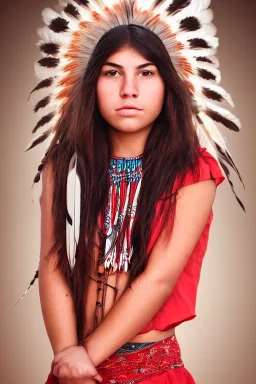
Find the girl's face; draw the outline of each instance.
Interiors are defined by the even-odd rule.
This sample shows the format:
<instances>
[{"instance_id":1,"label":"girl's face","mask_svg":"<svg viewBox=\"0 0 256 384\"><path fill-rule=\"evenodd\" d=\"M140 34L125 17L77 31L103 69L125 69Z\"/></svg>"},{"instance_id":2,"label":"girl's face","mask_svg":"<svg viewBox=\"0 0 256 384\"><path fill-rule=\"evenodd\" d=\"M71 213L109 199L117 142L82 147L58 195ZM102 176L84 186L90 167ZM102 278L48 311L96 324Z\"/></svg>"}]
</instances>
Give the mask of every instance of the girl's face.
<instances>
[{"instance_id":1,"label":"girl's face","mask_svg":"<svg viewBox=\"0 0 256 384\"><path fill-rule=\"evenodd\" d=\"M165 87L164 82L156 66L147 60L136 51L131 48L124 48L114 54L110 55L104 64L97 82L97 100L99 110L102 116L112 128L124 133L128 133L137 132L143 130L149 131L152 127L153 123L161 111L164 100Z\"/></svg>"}]
</instances>

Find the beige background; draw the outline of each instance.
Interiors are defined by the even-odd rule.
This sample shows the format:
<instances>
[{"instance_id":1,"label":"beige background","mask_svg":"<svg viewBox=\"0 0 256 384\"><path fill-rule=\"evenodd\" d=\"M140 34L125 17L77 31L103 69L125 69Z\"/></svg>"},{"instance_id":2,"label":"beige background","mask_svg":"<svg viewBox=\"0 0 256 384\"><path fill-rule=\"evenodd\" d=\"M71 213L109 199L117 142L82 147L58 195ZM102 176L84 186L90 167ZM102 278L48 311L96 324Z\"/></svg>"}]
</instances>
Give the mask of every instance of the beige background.
<instances>
[{"instance_id":1,"label":"beige background","mask_svg":"<svg viewBox=\"0 0 256 384\"><path fill-rule=\"evenodd\" d=\"M256 189L255 166L255 141L256 137L255 120L255 5L253 0L213 0L212 8L215 12L215 21L220 39L219 56L223 80L221 84L233 97L236 107L234 112L242 120L243 130L237 134L221 128L228 141L228 145L246 184L246 193L233 172L236 188L247 209L247 215L238 206L227 182L220 186L214 206L214 216L209 243L202 270L197 303L197 318L192 322L184 323L176 330L185 364L198 384L256 384L255 333L255 257L255 193ZM0 191L1 213L1 365L0 382L4 384L43 384L48 374L52 354L43 323L39 302L37 282L17 307L13 305L26 289L38 265L40 238L40 211L38 200L41 184L31 194L31 184L42 154L41 147L24 154L25 147L31 139L31 132L38 119L31 112L40 95L36 95L27 103L27 96L37 82L33 69L33 62L40 57L35 44L37 40L36 30L41 24L40 9L56 4L51 0L29 0L15 1L2 1L0 12L1 40L1 139L0 143L1 163L1 187Z\"/></svg>"}]
</instances>

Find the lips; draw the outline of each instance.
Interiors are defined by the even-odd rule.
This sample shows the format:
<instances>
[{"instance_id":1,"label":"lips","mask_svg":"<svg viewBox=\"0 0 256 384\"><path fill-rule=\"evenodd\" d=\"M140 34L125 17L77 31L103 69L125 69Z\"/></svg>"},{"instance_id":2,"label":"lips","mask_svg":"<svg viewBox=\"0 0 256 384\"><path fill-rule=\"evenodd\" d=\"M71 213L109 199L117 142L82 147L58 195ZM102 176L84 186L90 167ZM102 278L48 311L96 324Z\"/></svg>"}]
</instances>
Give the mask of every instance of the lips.
<instances>
[{"instance_id":1,"label":"lips","mask_svg":"<svg viewBox=\"0 0 256 384\"><path fill-rule=\"evenodd\" d=\"M118 111L126 109L129 109L142 110L137 107L132 105L126 105L116 110Z\"/></svg>"}]
</instances>

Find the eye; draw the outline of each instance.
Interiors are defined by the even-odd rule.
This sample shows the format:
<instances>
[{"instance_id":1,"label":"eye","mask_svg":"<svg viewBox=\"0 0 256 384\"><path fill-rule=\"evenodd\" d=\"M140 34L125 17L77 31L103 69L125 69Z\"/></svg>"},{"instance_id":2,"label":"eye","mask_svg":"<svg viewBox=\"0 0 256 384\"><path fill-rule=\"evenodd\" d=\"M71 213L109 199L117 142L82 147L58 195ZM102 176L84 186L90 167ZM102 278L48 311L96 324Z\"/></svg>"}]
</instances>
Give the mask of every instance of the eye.
<instances>
[{"instance_id":1,"label":"eye","mask_svg":"<svg viewBox=\"0 0 256 384\"><path fill-rule=\"evenodd\" d=\"M141 72L142 76L145 76L143 77L148 76L155 74L153 72L148 70L145 70Z\"/></svg>"},{"instance_id":2,"label":"eye","mask_svg":"<svg viewBox=\"0 0 256 384\"><path fill-rule=\"evenodd\" d=\"M107 76L111 76L112 77L116 76L117 73L118 75L118 71L114 70L108 70L110 71L106 71L104 74Z\"/></svg>"}]
</instances>

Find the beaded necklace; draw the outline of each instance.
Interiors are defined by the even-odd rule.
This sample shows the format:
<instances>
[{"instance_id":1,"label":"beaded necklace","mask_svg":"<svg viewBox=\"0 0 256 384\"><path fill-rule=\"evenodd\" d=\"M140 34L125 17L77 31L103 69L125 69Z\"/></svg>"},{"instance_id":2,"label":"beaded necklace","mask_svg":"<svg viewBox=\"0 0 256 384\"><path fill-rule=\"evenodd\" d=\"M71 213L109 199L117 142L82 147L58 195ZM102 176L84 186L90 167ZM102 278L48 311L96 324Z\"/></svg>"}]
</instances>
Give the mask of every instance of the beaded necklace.
<instances>
[{"instance_id":1,"label":"beaded necklace","mask_svg":"<svg viewBox=\"0 0 256 384\"><path fill-rule=\"evenodd\" d=\"M110 159L109 174L110 185L106 210L100 214L100 238L99 255L97 263L98 273L98 281L91 277L98 284L96 305L94 321L94 330L104 318L104 311L107 286L115 290L113 305L117 299L119 274L121 270L128 272L128 266L131 262L133 251L131 239L137 207L137 203L141 186L142 176L142 155L134 157L118 157L114 156ZM108 276L115 273L116 279L115 286L108 284Z\"/></svg>"}]
</instances>

